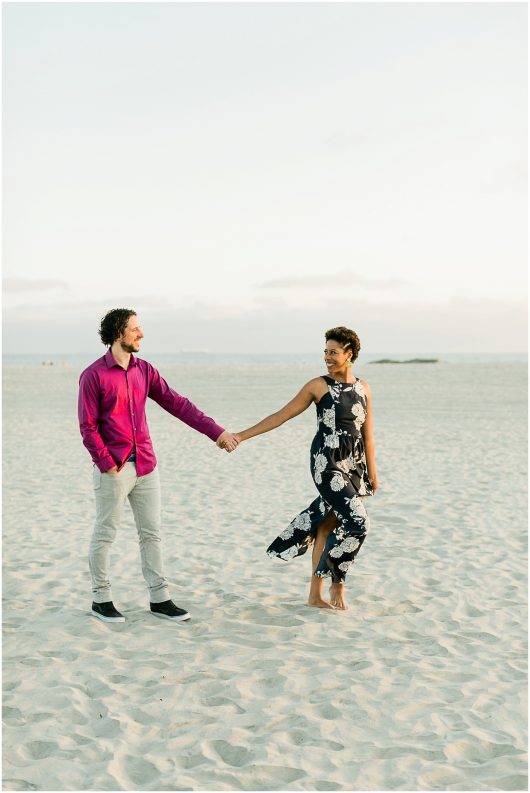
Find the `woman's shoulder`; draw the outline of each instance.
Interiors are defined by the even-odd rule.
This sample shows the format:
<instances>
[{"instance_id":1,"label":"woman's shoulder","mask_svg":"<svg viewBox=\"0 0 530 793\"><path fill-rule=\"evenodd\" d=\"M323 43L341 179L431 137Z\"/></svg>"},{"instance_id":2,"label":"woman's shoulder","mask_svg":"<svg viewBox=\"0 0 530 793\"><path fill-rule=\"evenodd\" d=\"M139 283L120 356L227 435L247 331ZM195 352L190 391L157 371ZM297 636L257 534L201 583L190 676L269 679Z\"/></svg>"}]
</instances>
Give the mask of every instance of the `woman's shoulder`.
<instances>
[{"instance_id":1,"label":"woman's shoulder","mask_svg":"<svg viewBox=\"0 0 530 793\"><path fill-rule=\"evenodd\" d=\"M357 378L356 386L357 384L359 388L359 390L363 391L366 396L370 396L371 390L370 392L370 387L367 381L361 378Z\"/></svg>"},{"instance_id":2,"label":"woman's shoulder","mask_svg":"<svg viewBox=\"0 0 530 793\"><path fill-rule=\"evenodd\" d=\"M327 385L329 379L325 375L321 375L313 378L306 383L305 387L312 387L320 385Z\"/></svg>"},{"instance_id":3,"label":"woman's shoulder","mask_svg":"<svg viewBox=\"0 0 530 793\"><path fill-rule=\"evenodd\" d=\"M328 389L328 383L325 376L318 376L313 378L306 383L304 387L309 392L315 397L317 402Z\"/></svg>"}]
</instances>

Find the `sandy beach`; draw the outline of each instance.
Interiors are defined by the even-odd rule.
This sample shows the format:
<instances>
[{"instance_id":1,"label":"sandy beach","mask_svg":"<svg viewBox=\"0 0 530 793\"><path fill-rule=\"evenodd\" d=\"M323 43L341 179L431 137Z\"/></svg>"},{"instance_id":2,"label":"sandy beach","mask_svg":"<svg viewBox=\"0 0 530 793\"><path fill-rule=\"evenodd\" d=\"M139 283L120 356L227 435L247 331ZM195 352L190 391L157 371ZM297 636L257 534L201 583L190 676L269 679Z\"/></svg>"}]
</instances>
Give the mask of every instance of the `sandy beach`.
<instances>
[{"instance_id":1,"label":"sandy beach","mask_svg":"<svg viewBox=\"0 0 530 793\"><path fill-rule=\"evenodd\" d=\"M165 563L173 600L191 611L191 621L175 625L149 614L132 513L127 505L112 559L113 600L127 618L125 624L108 626L90 616L91 597L87 553L94 515L90 457L82 445L75 413L80 366L9 365L4 367L3 706L4 790L518 790L527 789L526 428L526 366L522 363L480 363L395 366L360 364L353 370L372 384L380 493L365 502L373 525L347 581L348 612L324 612L304 606L310 567L309 556L286 563L266 557L266 546L315 495L307 458L315 424L314 407L273 433L246 443L229 456L151 403L148 416L162 481ZM145 351L173 387L230 430L239 430L277 409L320 369L311 363L162 363Z\"/></svg>"}]
</instances>

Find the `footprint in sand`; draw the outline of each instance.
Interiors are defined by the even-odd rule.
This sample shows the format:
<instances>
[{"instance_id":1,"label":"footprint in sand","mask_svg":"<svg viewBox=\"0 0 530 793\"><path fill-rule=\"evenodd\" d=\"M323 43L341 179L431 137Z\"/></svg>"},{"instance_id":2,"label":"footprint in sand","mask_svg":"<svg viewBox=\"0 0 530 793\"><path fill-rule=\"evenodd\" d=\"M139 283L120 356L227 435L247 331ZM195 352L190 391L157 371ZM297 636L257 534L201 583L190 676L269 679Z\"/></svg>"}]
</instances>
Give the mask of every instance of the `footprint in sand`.
<instances>
[{"instance_id":1,"label":"footprint in sand","mask_svg":"<svg viewBox=\"0 0 530 793\"><path fill-rule=\"evenodd\" d=\"M160 775L156 766L147 760L127 755L124 759L124 768L128 776L135 785L140 786L145 786L149 789L153 789L152 786Z\"/></svg>"},{"instance_id":2,"label":"footprint in sand","mask_svg":"<svg viewBox=\"0 0 530 793\"><path fill-rule=\"evenodd\" d=\"M93 725L93 730L95 735L100 738L112 738L117 736L121 733L120 724L118 720L106 717L106 718L97 719Z\"/></svg>"},{"instance_id":3,"label":"footprint in sand","mask_svg":"<svg viewBox=\"0 0 530 793\"><path fill-rule=\"evenodd\" d=\"M75 652L66 651L59 653L54 650L47 651L40 651L40 653L43 657L46 660L50 659L54 660L56 659L62 663L75 661L79 657L79 653Z\"/></svg>"},{"instance_id":4,"label":"footprint in sand","mask_svg":"<svg viewBox=\"0 0 530 793\"><path fill-rule=\"evenodd\" d=\"M528 776L525 774L514 774L491 780L490 783L490 789L497 790L528 790Z\"/></svg>"},{"instance_id":5,"label":"footprint in sand","mask_svg":"<svg viewBox=\"0 0 530 793\"><path fill-rule=\"evenodd\" d=\"M211 745L224 762L233 767L240 767L246 764L251 759L251 753L244 747L234 745L222 740L211 741Z\"/></svg>"},{"instance_id":6,"label":"footprint in sand","mask_svg":"<svg viewBox=\"0 0 530 793\"><path fill-rule=\"evenodd\" d=\"M43 759L52 755L58 750L58 745L56 742L42 741L37 740L35 741L30 741L25 745L24 750L28 757L35 760Z\"/></svg>"},{"instance_id":7,"label":"footprint in sand","mask_svg":"<svg viewBox=\"0 0 530 793\"><path fill-rule=\"evenodd\" d=\"M25 780L19 779L3 779L2 786L3 790L17 791L20 790L35 790L39 789L38 786Z\"/></svg>"},{"instance_id":8,"label":"footprint in sand","mask_svg":"<svg viewBox=\"0 0 530 793\"><path fill-rule=\"evenodd\" d=\"M150 713L145 711L140 708L132 708L128 713L129 717L136 723L145 726L149 726L153 724L153 715Z\"/></svg>"},{"instance_id":9,"label":"footprint in sand","mask_svg":"<svg viewBox=\"0 0 530 793\"><path fill-rule=\"evenodd\" d=\"M306 772L299 768L283 766L255 765L252 768L252 776L249 783L253 785L252 790L269 790L286 789L281 785L286 786L307 776Z\"/></svg>"},{"instance_id":10,"label":"footprint in sand","mask_svg":"<svg viewBox=\"0 0 530 793\"><path fill-rule=\"evenodd\" d=\"M369 661L362 661L351 662L348 666L353 670L357 672L366 669L373 667L373 662Z\"/></svg>"},{"instance_id":11,"label":"footprint in sand","mask_svg":"<svg viewBox=\"0 0 530 793\"><path fill-rule=\"evenodd\" d=\"M24 723L24 720L22 716L22 712L17 708L7 706L3 706L2 711L2 715L3 721L7 724L19 725Z\"/></svg>"},{"instance_id":12,"label":"footprint in sand","mask_svg":"<svg viewBox=\"0 0 530 793\"><path fill-rule=\"evenodd\" d=\"M387 612L387 616L388 615L411 613L416 613L421 611L421 609L414 605L411 601L406 600L402 602L394 604Z\"/></svg>"},{"instance_id":13,"label":"footprint in sand","mask_svg":"<svg viewBox=\"0 0 530 793\"><path fill-rule=\"evenodd\" d=\"M47 712L39 712L32 714L31 719L32 723L36 723L49 720L51 721L55 718L54 714Z\"/></svg>"},{"instance_id":14,"label":"footprint in sand","mask_svg":"<svg viewBox=\"0 0 530 793\"><path fill-rule=\"evenodd\" d=\"M77 733L72 732L70 736L73 741L79 746L84 746L93 743L93 738L88 736L81 735L75 734Z\"/></svg>"},{"instance_id":15,"label":"footprint in sand","mask_svg":"<svg viewBox=\"0 0 530 793\"><path fill-rule=\"evenodd\" d=\"M181 756L179 759L181 766L187 770L192 769L204 764L212 764L212 760L205 757L201 754L194 754L196 755L185 756Z\"/></svg>"},{"instance_id":16,"label":"footprint in sand","mask_svg":"<svg viewBox=\"0 0 530 793\"><path fill-rule=\"evenodd\" d=\"M202 704L206 707L231 706L238 713L246 713L245 709L240 706L235 702L227 698L219 697L210 697L202 700Z\"/></svg>"},{"instance_id":17,"label":"footprint in sand","mask_svg":"<svg viewBox=\"0 0 530 793\"><path fill-rule=\"evenodd\" d=\"M492 741L480 740L475 739L473 741L461 739L462 740L454 740L446 744L443 750L445 756L451 764L456 764L464 761L476 763L484 763L496 758L504 756L511 756L521 754L515 746L508 744L497 743Z\"/></svg>"},{"instance_id":18,"label":"footprint in sand","mask_svg":"<svg viewBox=\"0 0 530 793\"><path fill-rule=\"evenodd\" d=\"M319 717L328 720L333 720L341 717L342 715L340 711L332 705L327 703L321 707L317 709Z\"/></svg>"},{"instance_id":19,"label":"footprint in sand","mask_svg":"<svg viewBox=\"0 0 530 793\"><path fill-rule=\"evenodd\" d=\"M331 751L340 751L345 748L343 744L332 740L319 738L318 740L304 732L296 732L287 734L287 739L296 746L313 746Z\"/></svg>"}]
</instances>

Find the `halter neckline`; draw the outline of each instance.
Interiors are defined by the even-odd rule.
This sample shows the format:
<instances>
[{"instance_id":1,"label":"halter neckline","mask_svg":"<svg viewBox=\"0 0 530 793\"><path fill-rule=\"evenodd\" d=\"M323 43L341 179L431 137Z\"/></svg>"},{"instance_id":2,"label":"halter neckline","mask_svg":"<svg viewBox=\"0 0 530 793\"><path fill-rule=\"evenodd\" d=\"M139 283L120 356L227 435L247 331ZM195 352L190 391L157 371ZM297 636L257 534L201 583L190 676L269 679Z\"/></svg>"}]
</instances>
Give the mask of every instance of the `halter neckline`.
<instances>
[{"instance_id":1,"label":"halter neckline","mask_svg":"<svg viewBox=\"0 0 530 793\"><path fill-rule=\"evenodd\" d=\"M352 382L346 381L339 381L332 377L328 375L324 375L325 380L327 378L338 384L343 385L355 385L359 380L358 376L354 379L356 380Z\"/></svg>"}]
</instances>

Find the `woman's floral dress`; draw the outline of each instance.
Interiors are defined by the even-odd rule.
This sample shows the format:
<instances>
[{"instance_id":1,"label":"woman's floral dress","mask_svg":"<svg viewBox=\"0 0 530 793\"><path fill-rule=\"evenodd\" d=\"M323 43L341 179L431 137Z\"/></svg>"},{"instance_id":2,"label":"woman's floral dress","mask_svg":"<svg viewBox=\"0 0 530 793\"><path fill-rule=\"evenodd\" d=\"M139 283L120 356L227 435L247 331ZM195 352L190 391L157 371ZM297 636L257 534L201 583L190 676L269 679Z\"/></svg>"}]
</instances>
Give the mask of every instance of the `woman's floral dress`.
<instances>
[{"instance_id":1,"label":"woman's floral dress","mask_svg":"<svg viewBox=\"0 0 530 793\"><path fill-rule=\"evenodd\" d=\"M344 582L345 575L360 549L369 528L369 518L360 497L373 495L372 485L368 477L364 444L361 428L366 418L367 398L361 381L357 378L354 383L342 383L324 375L329 389L317 404L317 432L312 443L310 453L312 476L320 495L305 510L298 514L285 530L274 540L267 550L268 555L288 561L292 558L303 555L316 536L317 528L332 509L340 523L329 537L314 573L318 577L331 576L334 582Z\"/></svg>"}]
</instances>

